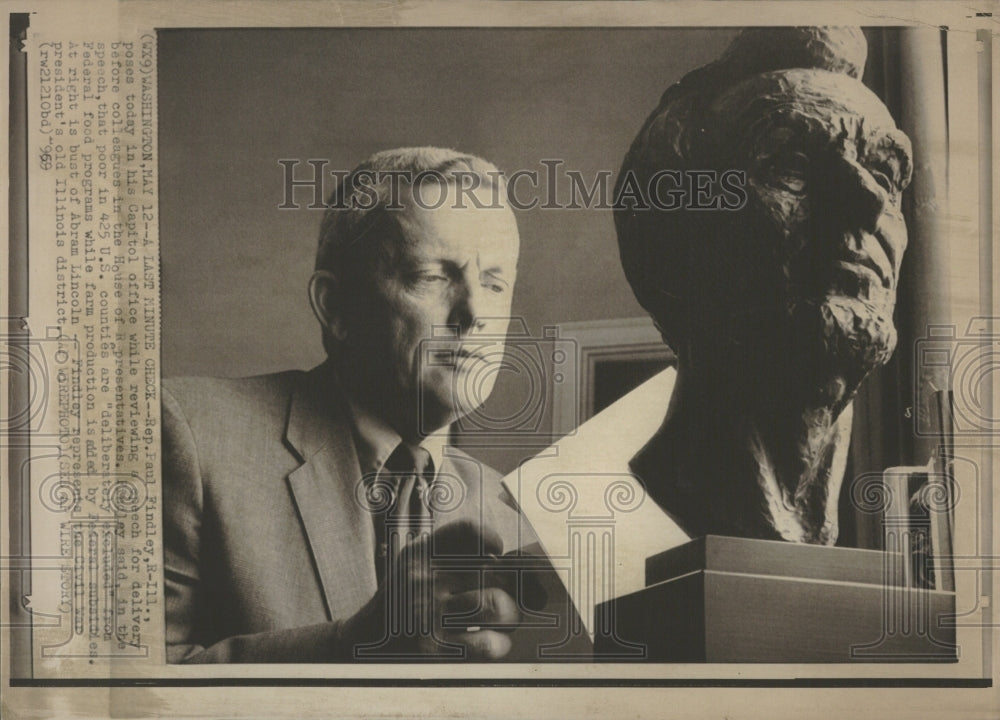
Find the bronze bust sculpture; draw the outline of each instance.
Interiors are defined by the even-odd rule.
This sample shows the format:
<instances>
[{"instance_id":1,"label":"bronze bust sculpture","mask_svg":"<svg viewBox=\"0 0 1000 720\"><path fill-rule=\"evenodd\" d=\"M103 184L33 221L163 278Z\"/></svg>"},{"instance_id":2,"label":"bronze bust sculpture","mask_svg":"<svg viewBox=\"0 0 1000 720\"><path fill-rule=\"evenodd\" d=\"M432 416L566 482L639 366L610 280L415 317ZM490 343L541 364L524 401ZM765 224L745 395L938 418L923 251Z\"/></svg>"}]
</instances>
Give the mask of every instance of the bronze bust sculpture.
<instances>
[{"instance_id":1,"label":"bronze bust sculpture","mask_svg":"<svg viewBox=\"0 0 1000 720\"><path fill-rule=\"evenodd\" d=\"M656 209L655 203L618 203L615 219L622 262L632 289L678 357L677 380L662 427L630 464L651 495L690 535L721 534L825 544L836 542L838 497L845 470L855 392L868 373L889 360L897 341L892 318L900 266L907 239L900 201L911 174L910 144L878 97L859 81L868 47L859 28L761 28L742 32L719 61L693 71L667 90L639 133L625 159L617 185L634 184L645 201L668 169L672 178L737 172L743 183L743 201L709 204L716 209Z\"/></svg>"}]
</instances>

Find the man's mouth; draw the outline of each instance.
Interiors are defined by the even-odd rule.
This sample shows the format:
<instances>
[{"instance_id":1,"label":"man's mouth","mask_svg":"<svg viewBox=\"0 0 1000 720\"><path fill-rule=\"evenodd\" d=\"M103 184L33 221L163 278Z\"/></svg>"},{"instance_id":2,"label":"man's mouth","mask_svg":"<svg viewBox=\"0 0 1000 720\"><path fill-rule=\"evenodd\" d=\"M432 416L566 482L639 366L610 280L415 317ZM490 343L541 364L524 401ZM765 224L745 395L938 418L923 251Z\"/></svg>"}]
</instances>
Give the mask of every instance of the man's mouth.
<instances>
[{"instance_id":1,"label":"man's mouth","mask_svg":"<svg viewBox=\"0 0 1000 720\"><path fill-rule=\"evenodd\" d=\"M490 362L491 360L485 352L480 348L472 348L458 348L457 355L459 363L477 363Z\"/></svg>"},{"instance_id":2,"label":"man's mouth","mask_svg":"<svg viewBox=\"0 0 1000 720\"><path fill-rule=\"evenodd\" d=\"M432 350L431 357L435 365L440 366L446 366L454 368L467 367L472 363L486 362L489 360L477 349L472 349L464 347L448 348Z\"/></svg>"},{"instance_id":3,"label":"man's mouth","mask_svg":"<svg viewBox=\"0 0 1000 720\"><path fill-rule=\"evenodd\" d=\"M790 269L790 277L795 285L792 293L807 296L815 292L856 298L875 304L892 304L896 281L890 254L885 250L886 244L881 234L857 230L844 233L825 242L812 243L810 250L800 256Z\"/></svg>"},{"instance_id":4,"label":"man's mouth","mask_svg":"<svg viewBox=\"0 0 1000 720\"><path fill-rule=\"evenodd\" d=\"M875 286L887 287L883 278L880 274L878 269L869 262L854 262L843 260L834 261L834 267L839 270L848 272L859 277Z\"/></svg>"},{"instance_id":5,"label":"man's mouth","mask_svg":"<svg viewBox=\"0 0 1000 720\"><path fill-rule=\"evenodd\" d=\"M872 305L881 306L892 306L894 293L890 284L886 282L879 270L874 268L870 262L857 262L845 260L833 260L825 284L826 293L845 297L856 298Z\"/></svg>"},{"instance_id":6,"label":"man's mouth","mask_svg":"<svg viewBox=\"0 0 1000 720\"><path fill-rule=\"evenodd\" d=\"M863 276L885 289L890 291L893 287L894 275L892 270L891 262L884 249L884 244L874 235L864 234L860 236L848 236L841 245L834 263L835 267L850 270Z\"/></svg>"}]
</instances>

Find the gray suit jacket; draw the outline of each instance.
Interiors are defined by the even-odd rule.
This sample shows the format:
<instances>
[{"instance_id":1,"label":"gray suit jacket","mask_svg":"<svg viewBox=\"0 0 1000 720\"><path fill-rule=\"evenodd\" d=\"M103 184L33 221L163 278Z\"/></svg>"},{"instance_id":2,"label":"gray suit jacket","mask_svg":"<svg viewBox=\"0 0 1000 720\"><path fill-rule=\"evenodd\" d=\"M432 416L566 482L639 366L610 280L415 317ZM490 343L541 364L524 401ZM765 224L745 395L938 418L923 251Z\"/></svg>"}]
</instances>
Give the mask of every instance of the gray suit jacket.
<instances>
[{"instance_id":1,"label":"gray suit jacket","mask_svg":"<svg viewBox=\"0 0 1000 720\"><path fill-rule=\"evenodd\" d=\"M362 474L355 451L350 415L325 365L306 373L297 371L242 379L180 378L163 382L164 563L168 661L173 662L331 662L351 659L352 648L343 640L343 621L356 613L377 592L373 518L354 496ZM438 522L464 519L493 528L503 537L505 550L517 549L522 532L520 515L504 501L498 473L452 448L440 471L458 477L465 487L463 504Z\"/></svg>"}]
</instances>

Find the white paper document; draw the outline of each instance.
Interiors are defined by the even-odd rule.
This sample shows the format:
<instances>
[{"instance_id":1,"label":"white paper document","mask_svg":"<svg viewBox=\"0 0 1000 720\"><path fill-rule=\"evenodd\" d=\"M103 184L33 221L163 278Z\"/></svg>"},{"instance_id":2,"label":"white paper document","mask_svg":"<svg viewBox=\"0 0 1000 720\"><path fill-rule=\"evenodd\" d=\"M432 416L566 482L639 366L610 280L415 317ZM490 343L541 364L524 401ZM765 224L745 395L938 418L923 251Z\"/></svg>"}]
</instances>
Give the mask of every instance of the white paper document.
<instances>
[{"instance_id":1,"label":"white paper document","mask_svg":"<svg viewBox=\"0 0 1000 720\"><path fill-rule=\"evenodd\" d=\"M671 368L664 370L579 427L575 434L566 436L502 479L537 535L590 634L594 635L594 607L601 602L645 588L645 559L650 556L686 542L690 538L646 493L642 482L629 472L629 462L661 425L677 372Z\"/></svg>"}]
</instances>

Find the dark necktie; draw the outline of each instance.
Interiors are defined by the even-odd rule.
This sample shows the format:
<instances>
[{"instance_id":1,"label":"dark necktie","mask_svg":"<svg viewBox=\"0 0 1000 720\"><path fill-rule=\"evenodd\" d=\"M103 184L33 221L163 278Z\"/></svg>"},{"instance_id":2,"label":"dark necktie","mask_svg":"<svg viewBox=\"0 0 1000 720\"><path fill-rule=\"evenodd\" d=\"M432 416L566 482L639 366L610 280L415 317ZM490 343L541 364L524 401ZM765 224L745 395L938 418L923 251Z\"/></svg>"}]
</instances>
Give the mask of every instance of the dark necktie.
<instances>
[{"instance_id":1,"label":"dark necktie","mask_svg":"<svg viewBox=\"0 0 1000 720\"><path fill-rule=\"evenodd\" d=\"M417 542L430 533L432 528L432 518L427 495L427 490L434 473L433 462L428 451L421 447L401 443L388 459L379 475L379 481L387 483L393 490L394 500L383 514L375 517L379 556L379 581L383 578L386 558L395 558L403 547Z\"/></svg>"},{"instance_id":2,"label":"dark necktie","mask_svg":"<svg viewBox=\"0 0 1000 720\"><path fill-rule=\"evenodd\" d=\"M433 463L429 453L423 448L400 444L367 487L366 500L373 509L377 547L376 570L379 585L385 588L385 620L384 637L376 643L354 646L355 657L382 657L388 654L397 659L421 657L412 648L414 639L431 637L430 618L423 609L430 607L431 584L427 582L411 582L411 574L418 578L431 579L430 542L419 542L430 533L432 521L428 488L433 478ZM413 546L406 558L400 558L400 551L408 545ZM399 639L407 639L403 646L392 647Z\"/></svg>"}]
</instances>

